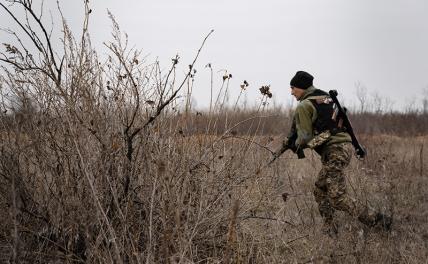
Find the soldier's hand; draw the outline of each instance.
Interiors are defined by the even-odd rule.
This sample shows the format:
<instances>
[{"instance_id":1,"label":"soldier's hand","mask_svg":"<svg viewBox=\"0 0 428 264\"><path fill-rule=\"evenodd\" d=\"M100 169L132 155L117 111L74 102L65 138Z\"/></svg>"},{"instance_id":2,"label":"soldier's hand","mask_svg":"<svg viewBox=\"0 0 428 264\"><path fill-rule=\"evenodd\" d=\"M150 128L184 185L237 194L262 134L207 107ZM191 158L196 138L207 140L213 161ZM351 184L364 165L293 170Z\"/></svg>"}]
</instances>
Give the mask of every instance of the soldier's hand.
<instances>
[{"instance_id":1,"label":"soldier's hand","mask_svg":"<svg viewBox=\"0 0 428 264\"><path fill-rule=\"evenodd\" d=\"M293 153L296 153L297 149L297 145L296 147L295 142L289 139L290 140L285 141L284 143L284 147L293 151Z\"/></svg>"},{"instance_id":2,"label":"soldier's hand","mask_svg":"<svg viewBox=\"0 0 428 264\"><path fill-rule=\"evenodd\" d=\"M289 138L283 141L283 147L285 147L289 148L293 143L291 139Z\"/></svg>"}]
</instances>

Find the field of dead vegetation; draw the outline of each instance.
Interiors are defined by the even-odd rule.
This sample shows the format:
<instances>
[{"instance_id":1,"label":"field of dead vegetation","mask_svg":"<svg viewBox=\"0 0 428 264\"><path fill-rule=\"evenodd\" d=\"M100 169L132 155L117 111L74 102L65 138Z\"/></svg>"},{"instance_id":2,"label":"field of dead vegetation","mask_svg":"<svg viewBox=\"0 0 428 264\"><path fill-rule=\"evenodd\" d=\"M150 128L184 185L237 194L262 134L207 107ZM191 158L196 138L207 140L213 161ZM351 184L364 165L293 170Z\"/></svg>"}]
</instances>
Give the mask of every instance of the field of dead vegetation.
<instances>
[{"instance_id":1,"label":"field of dead vegetation","mask_svg":"<svg viewBox=\"0 0 428 264\"><path fill-rule=\"evenodd\" d=\"M62 18L47 25L34 1L11 1L10 5L0 4L2 8L20 31L5 30L14 40L2 45L0 70L0 263L312 263L426 263L428 256L428 176L427 172L428 114L426 97L421 111L415 108L402 112L384 111L381 103L367 111L368 102L361 101L361 111L349 111L356 131L368 151L365 161L353 159L347 171L348 192L361 202L393 215L393 223L391 232L366 228L340 211L335 217L340 230L337 237L329 237L320 231L322 224L312 192L320 162L316 154L307 149L305 160L299 160L291 153L286 153L270 167L264 166L271 158L271 152L279 146L290 125L294 108L277 106L271 101L276 91L268 85L254 88L244 79L240 85L233 82L231 72L217 69L210 63L196 63L203 48L212 31L207 34L192 60L177 55L164 66L157 60L149 62L147 56L128 42L128 35L122 32L113 15L109 13L112 26L111 39L104 42L104 50L95 50L89 35L90 1L84 1L84 18L79 35L74 35L58 7L57 14ZM202 70L210 72L210 82L199 87L210 93L209 105L205 110L195 109L192 103L195 76ZM258 89L259 96L251 108L243 101L248 89ZM239 90L238 98L228 98L231 88ZM219 82L221 87L213 87L215 77ZM384 102L378 97L373 102Z\"/></svg>"},{"instance_id":2,"label":"field of dead vegetation","mask_svg":"<svg viewBox=\"0 0 428 264\"><path fill-rule=\"evenodd\" d=\"M82 130L72 143L61 137L44 141L22 137L9 144L2 141L1 213L0 248L2 261L18 258L21 263L86 262L177 263L425 263L428 256L428 199L426 193L428 182L425 164L427 164L427 137L402 137L383 135L362 137L363 144L367 146L369 154L364 161L353 159L347 173L349 192L359 200L385 212L392 212L394 219L392 230L388 232L377 229L368 229L341 212L337 213L336 221L339 226L339 236L332 238L320 232L322 224L312 192L320 164L317 154L306 150L306 160L299 160L291 153L286 153L270 167L263 167L271 157L265 147L275 150L281 139L277 136L239 136L227 134L215 136L191 136L175 130L174 134L159 132L156 143L140 142L147 150L139 150L132 167L126 169L127 159L120 158L121 151L113 144L104 149ZM126 196L126 172L132 173Z\"/></svg>"}]
</instances>

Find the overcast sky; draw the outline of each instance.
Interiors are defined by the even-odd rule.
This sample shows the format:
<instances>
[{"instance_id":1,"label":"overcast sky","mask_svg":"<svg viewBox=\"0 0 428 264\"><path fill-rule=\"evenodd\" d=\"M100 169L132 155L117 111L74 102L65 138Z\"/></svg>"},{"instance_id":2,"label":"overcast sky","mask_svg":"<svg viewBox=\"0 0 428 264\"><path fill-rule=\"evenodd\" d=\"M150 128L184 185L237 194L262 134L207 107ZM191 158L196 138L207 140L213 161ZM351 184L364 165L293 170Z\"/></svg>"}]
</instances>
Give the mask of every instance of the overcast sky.
<instances>
[{"instance_id":1,"label":"overcast sky","mask_svg":"<svg viewBox=\"0 0 428 264\"><path fill-rule=\"evenodd\" d=\"M315 76L314 85L325 90L336 89L350 105L356 93L356 83L360 83L366 87L370 95L376 93L389 97L397 108L408 104L414 99L419 104L421 95L428 86L428 0L266 0L262 1L240 0L219 0L215 1L197 0L89 0L92 11L90 23L90 30L93 42L100 52L106 52L101 43L110 39L111 24L108 18L107 9L114 14L123 31L128 33L131 44L140 49L153 60L158 57L163 67L168 68L172 57L179 53L183 67L191 62L204 37L212 29L216 30L206 44L197 65L198 71L193 95L199 107L207 106L209 101L209 71L203 67L210 62L215 70L226 69L234 76L231 82L231 99L237 96L240 84L245 78L249 83L248 100L251 104L259 99L259 86L270 84L276 103L286 103L292 100L289 91L289 79L299 70L306 70ZM60 0L67 21L76 32L82 22L83 1L71 0ZM9 26L12 22L1 9L0 22L3 27ZM55 0L46 0L45 7L55 9ZM215 84L216 89L221 86L221 73L217 73Z\"/></svg>"}]
</instances>

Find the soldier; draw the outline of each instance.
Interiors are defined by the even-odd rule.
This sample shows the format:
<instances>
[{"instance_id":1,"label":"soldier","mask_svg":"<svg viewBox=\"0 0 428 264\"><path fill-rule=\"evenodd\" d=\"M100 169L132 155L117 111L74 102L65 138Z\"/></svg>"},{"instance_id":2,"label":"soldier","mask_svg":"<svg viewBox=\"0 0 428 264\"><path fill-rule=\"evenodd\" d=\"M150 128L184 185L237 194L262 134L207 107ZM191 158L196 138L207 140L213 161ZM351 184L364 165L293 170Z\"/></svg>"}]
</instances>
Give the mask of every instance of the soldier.
<instances>
[{"instance_id":1,"label":"soldier","mask_svg":"<svg viewBox=\"0 0 428 264\"><path fill-rule=\"evenodd\" d=\"M302 71L298 71L294 77L290 80L291 93L299 102L295 112L292 129L292 133L297 131L297 137L291 137L284 143L284 147L286 146L296 152L304 148L309 148L313 149L320 155L322 163L322 168L315 183L314 195L315 199L318 204L320 214L324 220L324 224L323 231L331 235L337 233L337 228L333 221L333 218L335 210L345 211L366 225L372 227L379 224L386 230L389 230L392 221L391 217L387 216L357 202L347 194L344 173L345 168L349 165L353 151L353 147L351 143L351 138L342 125L340 119L336 118L332 100L326 92L315 88L313 85L313 76L306 72ZM290 142L290 140L295 140L295 142Z\"/></svg>"}]
</instances>

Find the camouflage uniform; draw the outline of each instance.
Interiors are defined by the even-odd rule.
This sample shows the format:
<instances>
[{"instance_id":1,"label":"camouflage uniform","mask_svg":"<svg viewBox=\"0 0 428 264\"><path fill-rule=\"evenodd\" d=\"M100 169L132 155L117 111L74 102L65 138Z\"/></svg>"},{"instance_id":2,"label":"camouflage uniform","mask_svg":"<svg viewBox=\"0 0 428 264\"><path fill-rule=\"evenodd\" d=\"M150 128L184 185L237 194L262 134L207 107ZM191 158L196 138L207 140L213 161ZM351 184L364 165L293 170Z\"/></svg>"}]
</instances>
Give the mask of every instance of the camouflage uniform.
<instances>
[{"instance_id":1,"label":"camouflage uniform","mask_svg":"<svg viewBox=\"0 0 428 264\"><path fill-rule=\"evenodd\" d=\"M316 98L311 95L316 89L312 86L307 88L305 93L296 109L294 120L296 123L297 134L296 145L303 148L308 147L314 148L321 155L322 168L318 175L315 185L314 193L316 202L318 203L320 213L327 225L332 223L334 212L336 210L345 211L365 224L371 226L377 223L379 216L371 209L359 203L347 195L344 171L349 164L354 150L348 133L344 132L337 133L333 135L328 134L327 139L322 139L320 144L315 143L315 148L313 142L320 140L315 136L313 124L317 118L317 111L309 99Z\"/></svg>"},{"instance_id":2,"label":"camouflage uniform","mask_svg":"<svg viewBox=\"0 0 428 264\"><path fill-rule=\"evenodd\" d=\"M322 217L328 222L332 221L334 210L338 210L345 211L352 215L356 215L356 208L354 200L347 196L344 175L344 170L349 164L351 157L350 143L341 143L329 146L327 146L321 158L322 164L322 168L318 175L317 181L315 182L314 197L319 206L319 210Z\"/></svg>"},{"instance_id":3,"label":"camouflage uniform","mask_svg":"<svg viewBox=\"0 0 428 264\"><path fill-rule=\"evenodd\" d=\"M376 213L372 210L359 204L347 194L344 172L345 168L349 165L353 151L353 146L349 143L345 142L328 146L324 148L321 156L322 168L315 183L314 195L319 207L319 212L327 224L332 223L334 212L336 210L344 211L363 222L369 225L374 224L376 220Z\"/></svg>"}]
</instances>

